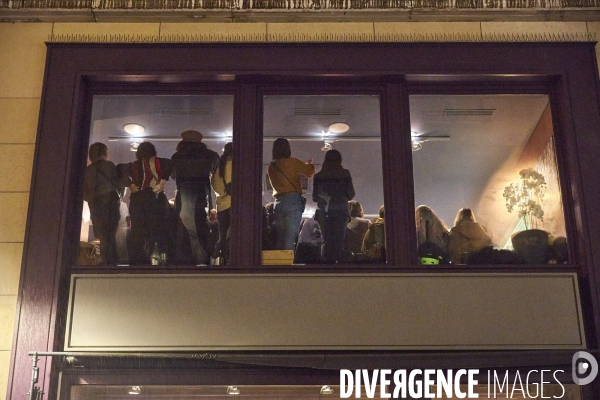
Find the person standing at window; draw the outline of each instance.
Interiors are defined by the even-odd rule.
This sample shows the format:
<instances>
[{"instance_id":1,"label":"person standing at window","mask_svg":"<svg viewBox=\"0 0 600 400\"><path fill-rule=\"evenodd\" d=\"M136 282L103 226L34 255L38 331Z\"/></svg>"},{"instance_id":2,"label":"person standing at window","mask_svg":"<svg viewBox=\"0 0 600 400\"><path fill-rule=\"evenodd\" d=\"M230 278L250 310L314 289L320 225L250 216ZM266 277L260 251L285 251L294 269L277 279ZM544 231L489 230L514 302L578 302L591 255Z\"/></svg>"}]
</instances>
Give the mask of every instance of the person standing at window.
<instances>
[{"instance_id":1,"label":"person standing at window","mask_svg":"<svg viewBox=\"0 0 600 400\"><path fill-rule=\"evenodd\" d=\"M350 219L348 201L354 198L355 193L350 172L342 167L342 157L340 152L336 150L330 150L326 152L321 171L315 175L313 185L313 199L317 204L318 209L324 214L322 230L323 236L323 242L321 254L324 262L329 263L336 263L343 260L346 226Z\"/></svg>"},{"instance_id":2,"label":"person standing at window","mask_svg":"<svg viewBox=\"0 0 600 400\"><path fill-rule=\"evenodd\" d=\"M266 169L273 189L273 194L275 198L274 209L275 225L277 238L275 248L279 250L293 250L298 234L304 208L304 202L302 198L302 189L299 175L304 175L311 178L316 171L311 158L305 163L298 159L291 157L291 149L288 140L283 138L277 138L273 144L272 154L273 160Z\"/></svg>"},{"instance_id":3,"label":"person standing at window","mask_svg":"<svg viewBox=\"0 0 600 400\"><path fill-rule=\"evenodd\" d=\"M219 161L219 155L202 142L203 134L194 130L188 130L181 134L182 142L178 145L176 153L170 158L173 164L173 172L177 186L176 206L178 214L187 232L191 249L191 255L187 250L187 238L178 235L176 246L177 261L183 263L208 264L210 253L208 247L208 236L209 232L206 207L212 208L212 201L210 183L210 176L215 170Z\"/></svg>"},{"instance_id":4,"label":"person standing at window","mask_svg":"<svg viewBox=\"0 0 600 400\"><path fill-rule=\"evenodd\" d=\"M95 237L100 240L100 255L106 265L116 265L117 253L116 235L120 216L120 196L118 191L121 187L120 181L117 176L115 164L108 160L108 150L105 144L98 142L89 147L88 154L91 164L86 167L84 182L84 200L88 202Z\"/></svg>"},{"instance_id":5,"label":"person standing at window","mask_svg":"<svg viewBox=\"0 0 600 400\"><path fill-rule=\"evenodd\" d=\"M219 165L216 170L211 179L211 185L216 194L216 201L217 217L219 229L219 238L217 244L217 251L215 251L217 257L222 256L226 263L229 257L228 235L231 218L230 210L231 204L232 159L233 146L231 142L225 144L222 154L219 161Z\"/></svg>"},{"instance_id":6,"label":"person standing at window","mask_svg":"<svg viewBox=\"0 0 600 400\"><path fill-rule=\"evenodd\" d=\"M149 254L155 250L162 254L167 252L166 237L166 219L167 199L164 193L164 187L171 173L171 164L169 159L157 157L156 147L148 141L140 143L136 152L136 161L128 164L129 177L131 181L130 186L131 193L130 198L131 240L131 247L129 254L131 264L144 264L149 262Z\"/></svg>"}]
</instances>

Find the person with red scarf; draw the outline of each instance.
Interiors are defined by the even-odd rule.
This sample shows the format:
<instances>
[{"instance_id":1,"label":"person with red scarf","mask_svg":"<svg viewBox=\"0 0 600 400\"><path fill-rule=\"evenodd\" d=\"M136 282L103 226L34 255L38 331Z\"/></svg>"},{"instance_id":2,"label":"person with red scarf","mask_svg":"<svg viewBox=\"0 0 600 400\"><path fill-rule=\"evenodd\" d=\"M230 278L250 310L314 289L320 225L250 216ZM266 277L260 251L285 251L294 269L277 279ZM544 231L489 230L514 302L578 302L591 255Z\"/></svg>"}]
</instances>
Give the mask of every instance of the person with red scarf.
<instances>
[{"instance_id":1,"label":"person with red scarf","mask_svg":"<svg viewBox=\"0 0 600 400\"><path fill-rule=\"evenodd\" d=\"M129 211L131 220L131 240L129 252L130 264L150 264L150 255L156 243L159 253L166 253L166 215L167 199L164 193L164 187L172 171L171 160L157 157L155 146L149 142L142 142L136 152L136 161L129 163L128 168L130 183L129 187L131 191Z\"/></svg>"}]
</instances>

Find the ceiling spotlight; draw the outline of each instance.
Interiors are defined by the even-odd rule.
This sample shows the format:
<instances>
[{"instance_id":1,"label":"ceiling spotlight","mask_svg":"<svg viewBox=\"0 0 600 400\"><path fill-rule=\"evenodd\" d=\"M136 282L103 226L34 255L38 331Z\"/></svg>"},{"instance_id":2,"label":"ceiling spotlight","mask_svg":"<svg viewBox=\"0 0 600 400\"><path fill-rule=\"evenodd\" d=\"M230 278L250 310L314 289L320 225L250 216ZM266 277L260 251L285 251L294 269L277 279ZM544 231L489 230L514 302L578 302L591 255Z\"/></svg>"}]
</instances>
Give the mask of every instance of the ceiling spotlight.
<instances>
[{"instance_id":1,"label":"ceiling spotlight","mask_svg":"<svg viewBox=\"0 0 600 400\"><path fill-rule=\"evenodd\" d=\"M143 125L135 123L128 123L123 126L123 130L129 134L135 136L143 134L145 132L145 128Z\"/></svg>"},{"instance_id":2,"label":"ceiling spotlight","mask_svg":"<svg viewBox=\"0 0 600 400\"><path fill-rule=\"evenodd\" d=\"M129 394L133 395L137 395L141 394L141 390L140 386L132 386L128 391Z\"/></svg>"},{"instance_id":3,"label":"ceiling spotlight","mask_svg":"<svg viewBox=\"0 0 600 400\"><path fill-rule=\"evenodd\" d=\"M343 133L348 131L349 129L349 125L345 123L339 122L338 123L334 123L330 125L328 130L331 132L336 133Z\"/></svg>"},{"instance_id":4,"label":"ceiling spotlight","mask_svg":"<svg viewBox=\"0 0 600 400\"><path fill-rule=\"evenodd\" d=\"M322 386L320 390L320 394L326 395L330 395L334 393L334 390L329 386Z\"/></svg>"},{"instance_id":5,"label":"ceiling spotlight","mask_svg":"<svg viewBox=\"0 0 600 400\"><path fill-rule=\"evenodd\" d=\"M140 144L139 142L133 142L130 148L130 151L135 152L136 152Z\"/></svg>"},{"instance_id":6,"label":"ceiling spotlight","mask_svg":"<svg viewBox=\"0 0 600 400\"><path fill-rule=\"evenodd\" d=\"M229 386L227 389L227 394L230 395L238 395L240 394L240 390L237 387L233 386Z\"/></svg>"},{"instance_id":7,"label":"ceiling spotlight","mask_svg":"<svg viewBox=\"0 0 600 400\"><path fill-rule=\"evenodd\" d=\"M332 146L331 143L327 142L324 142L324 146L322 148L321 146L321 151L327 151L332 150Z\"/></svg>"}]
</instances>

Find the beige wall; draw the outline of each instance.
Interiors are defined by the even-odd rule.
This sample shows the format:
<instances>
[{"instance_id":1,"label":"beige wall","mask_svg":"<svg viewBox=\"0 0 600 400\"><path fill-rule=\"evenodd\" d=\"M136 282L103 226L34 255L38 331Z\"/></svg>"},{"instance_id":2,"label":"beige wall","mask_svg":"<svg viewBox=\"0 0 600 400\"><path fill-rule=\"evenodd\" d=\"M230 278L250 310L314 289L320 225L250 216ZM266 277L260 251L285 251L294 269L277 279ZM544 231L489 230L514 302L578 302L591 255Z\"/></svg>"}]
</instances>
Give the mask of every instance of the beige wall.
<instances>
[{"instance_id":1,"label":"beige wall","mask_svg":"<svg viewBox=\"0 0 600 400\"><path fill-rule=\"evenodd\" d=\"M8 178L0 188L0 294L0 400L5 396L23 244L28 197L45 59L45 42L52 35L83 33L91 35L104 35L129 34L142 38L176 39L178 35L198 35L204 40L268 40L272 41L299 40L392 40L395 35L434 35L440 40L464 37L479 39L489 34L510 33L530 34L575 33L581 34L592 33L600 35L600 22L430 22L372 23L366 22L350 23L98 23L0 23L0 155L0 169Z\"/></svg>"},{"instance_id":2,"label":"beige wall","mask_svg":"<svg viewBox=\"0 0 600 400\"><path fill-rule=\"evenodd\" d=\"M0 188L0 398L4 399L7 381L20 271L35 140L45 59L45 42L52 29L52 23L26 24L0 23L0 93L0 170L5 171L5 183Z\"/></svg>"}]
</instances>

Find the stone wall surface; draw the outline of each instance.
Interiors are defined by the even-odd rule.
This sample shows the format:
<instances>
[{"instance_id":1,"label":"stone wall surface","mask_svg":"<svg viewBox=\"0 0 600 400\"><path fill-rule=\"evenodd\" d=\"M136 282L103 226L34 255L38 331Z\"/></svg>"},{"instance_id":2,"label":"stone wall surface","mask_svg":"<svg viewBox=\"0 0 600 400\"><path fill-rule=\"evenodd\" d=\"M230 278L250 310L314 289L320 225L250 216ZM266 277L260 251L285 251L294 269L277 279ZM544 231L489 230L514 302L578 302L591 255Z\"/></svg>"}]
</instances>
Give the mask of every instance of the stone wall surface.
<instances>
[{"instance_id":1,"label":"stone wall surface","mask_svg":"<svg viewBox=\"0 0 600 400\"><path fill-rule=\"evenodd\" d=\"M0 168L5 174L5 184L0 187L0 390L0 398L5 398L10 354L13 342L13 333L26 220L31 176L44 69L46 48L44 42L52 32L52 23L26 24L0 23L0 155Z\"/></svg>"}]
</instances>

